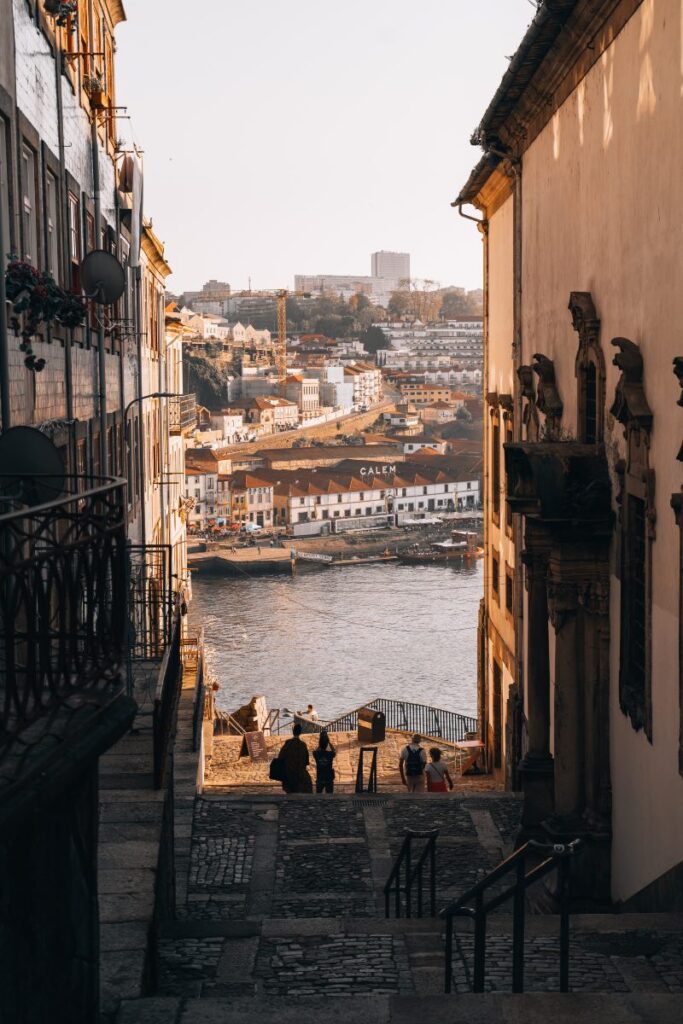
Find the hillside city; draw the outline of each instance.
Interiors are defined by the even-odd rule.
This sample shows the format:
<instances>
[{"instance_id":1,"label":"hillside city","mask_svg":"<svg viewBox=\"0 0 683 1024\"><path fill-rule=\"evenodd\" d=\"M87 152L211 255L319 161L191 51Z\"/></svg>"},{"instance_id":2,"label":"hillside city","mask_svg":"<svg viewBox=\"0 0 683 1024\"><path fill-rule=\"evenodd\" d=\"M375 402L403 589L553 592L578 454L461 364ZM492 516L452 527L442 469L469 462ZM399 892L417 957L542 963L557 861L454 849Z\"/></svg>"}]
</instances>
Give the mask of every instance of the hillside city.
<instances>
[{"instance_id":1,"label":"hillside city","mask_svg":"<svg viewBox=\"0 0 683 1024\"><path fill-rule=\"evenodd\" d=\"M483 0L478 4L346 3L163 4L116 0L0 0L0 1024L301 1024L311 1018L355 1024L679 1024L683 1017L683 295L679 282L683 241L683 4L678 0Z\"/></svg>"}]
</instances>

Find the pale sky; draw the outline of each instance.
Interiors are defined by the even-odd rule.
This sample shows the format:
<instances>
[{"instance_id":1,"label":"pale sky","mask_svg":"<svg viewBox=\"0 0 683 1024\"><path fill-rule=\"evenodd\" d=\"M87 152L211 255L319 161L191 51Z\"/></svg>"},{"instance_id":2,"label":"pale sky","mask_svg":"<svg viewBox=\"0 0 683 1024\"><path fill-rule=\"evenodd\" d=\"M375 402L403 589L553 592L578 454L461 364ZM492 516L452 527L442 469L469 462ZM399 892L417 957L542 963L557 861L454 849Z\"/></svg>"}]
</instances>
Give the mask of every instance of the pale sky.
<instances>
[{"instance_id":1,"label":"pale sky","mask_svg":"<svg viewBox=\"0 0 683 1024\"><path fill-rule=\"evenodd\" d=\"M412 275L472 288L481 286L481 243L478 231L449 207L481 153L468 142L535 11L530 0L176 0L124 0L129 21L117 30L118 103L127 105L131 119L119 122L118 135L145 149L145 206L175 272L168 284L172 290L198 289L209 277L230 282L233 288L265 288L292 287L295 273L370 274L370 252L381 249L410 252Z\"/></svg>"}]
</instances>

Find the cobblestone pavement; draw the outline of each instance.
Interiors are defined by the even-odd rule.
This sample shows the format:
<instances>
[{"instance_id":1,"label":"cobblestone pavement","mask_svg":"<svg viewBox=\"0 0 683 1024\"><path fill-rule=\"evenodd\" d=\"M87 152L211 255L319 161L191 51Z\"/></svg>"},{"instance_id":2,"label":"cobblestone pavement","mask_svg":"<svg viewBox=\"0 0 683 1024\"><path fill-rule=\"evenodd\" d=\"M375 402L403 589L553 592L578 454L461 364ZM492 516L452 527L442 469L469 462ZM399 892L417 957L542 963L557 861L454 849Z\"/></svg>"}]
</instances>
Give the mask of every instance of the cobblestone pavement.
<instances>
[{"instance_id":1,"label":"cobblestone pavement","mask_svg":"<svg viewBox=\"0 0 683 1024\"><path fill-rule=\"evenodd\" d=\"M256 964L256 976L263 980L265 994L291 997L323 993L332 997L398 993L413 991L405 946L402 939L391 935L336 936L321 940L317 938L275 939L262 942Z\"/></svg>"},{"instance_id":2,"label":"cobblestone pavement","mask_svg":"<svg viewBox=\"0 0 683 1024\"><path fill-rule=\"evenodd\" d=\"M683 936L679 933L633 931L622 935L611 933L573 932L570 948L570 987L572 991L587 993L623 993L635 990L653 992L683 993ZM525 988L529 991L559 992L559 940L557 936L538 936L525 942ZM512 943L509 935L490 936L487 945L486 991L510 992L512 985ZM471 971L473 960L473 937L468 934L456 935L457 955L454 960L454 985L457 992L471 992Z\"/></svg>"},{"instance_id":3,"label":"cobblestone pavement","mask_svg":"<svg viewBox=\"0 0 683 1024\"><path fill-rule=\"evenodd\" d=\"M208 796L196 801L186 903L177 909L177 920L162 931L159 942L159 992L165 996L265 998L307 1001L316 997L428 995L443 991L444 938L440 921L383 920L383 884L406 829L437 829L437 889L439 906L469 887L508 852L518 827L521 802L508 794L477 792L440 795L383 794L381 798L356 798L352 793L326 797L239 793ZM573 928L571 944L571 989L586 993L683 993L683 931L622 925L621 917L612 917L607 926ZM553 993L559 989L558 963L559 951L555 920L532 915L527 918L526 989ZM487 989L492 992L511 991L511 928L505 907L491 921L487 949ZM457 993L470 991L474 941L465 924L456 929L453 982Z\"/></svg>"}]
</instances>

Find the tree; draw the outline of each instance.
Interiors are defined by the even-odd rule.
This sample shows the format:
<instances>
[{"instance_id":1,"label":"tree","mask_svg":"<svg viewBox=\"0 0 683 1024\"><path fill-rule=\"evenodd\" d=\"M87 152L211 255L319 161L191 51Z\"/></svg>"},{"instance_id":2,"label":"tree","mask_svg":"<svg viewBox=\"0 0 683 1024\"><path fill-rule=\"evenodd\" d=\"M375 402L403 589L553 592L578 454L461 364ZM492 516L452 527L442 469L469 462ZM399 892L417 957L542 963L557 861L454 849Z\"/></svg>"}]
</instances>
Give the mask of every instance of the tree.
<instances>
[{"instance_id":1,"label":"tree","mask_svg":"<svg viewBox=\"0 0 683 1024\"><path fill-rule=\"evenodd\" d=\"M388 348L389 346L386 336L381 328L376 326L370 326L360 335L360 340L368 352L375 354L378 350Z\"/></svg>"},{"instance_id":2,"label":"tree","mask_svg":"<svg viewBox=\"0 0 683 1024\"><path fill-rule=\"evenodd\" d=\"M400 317L407 316L425 323L438 319L442 302L442 294L439 289L438 283L428 279L414 279L402 281L398 290L392 293L389 304L389 312Z\"/></svg>"}]
</instances>

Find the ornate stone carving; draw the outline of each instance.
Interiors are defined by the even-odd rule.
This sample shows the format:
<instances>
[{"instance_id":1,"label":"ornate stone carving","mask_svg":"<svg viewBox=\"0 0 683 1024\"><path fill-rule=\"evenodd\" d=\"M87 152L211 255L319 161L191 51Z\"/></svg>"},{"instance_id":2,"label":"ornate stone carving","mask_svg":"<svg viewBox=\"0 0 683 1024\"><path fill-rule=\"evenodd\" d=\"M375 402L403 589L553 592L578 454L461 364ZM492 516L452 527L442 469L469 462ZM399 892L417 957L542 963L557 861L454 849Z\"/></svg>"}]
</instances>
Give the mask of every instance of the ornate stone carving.
<instances>
[{"instance_id":1,"label":"ornate stone carving","mask_svg":"<svg viewBox=\"0 0 683 1024\"><path fill-rule=\"evenodd\" d=\"M536 403L538 410L546 416L547 426L551 430L559 426L563 410L563 404L557 388L553 361L541 353L535 353L532 358L536 361L533 365L533 370L539 377L537 399Z\"/></svg>"},{"instance_id":2,"label":"ornate stone carving","mask_svg":"<svg viewBox=\"0 0 683 1024\"><path fill-rule=\"evenodd\" d=\"M595 443L603 440L606 375L604 357L600 343L600 324L590 292L571 292L569 306L572 317L572 324L579 337L579 344L575 364L575 372L577 379L577 435L579 440L589 443Z\"/></svg>"},{"instance_id":3,"label":"ornate stone carving","mask_svg":"<svg viewBox=\"0 0 683 1024\"><path fill-rule=\"evenodd\" d=\"M517 368L517 375L520 382L521 395L525 402L523 413L523 424L525 429L527 441L534 442L538 440L539 428L539 418L536 403L536 392L532 365L523 365Z\"/></svg>"},{"instance_id":4,"label":"ornate stone carving","mask_svg":"<svg viewBox=\"0 0 683 1024\"><path fill-rule=\"evenodd\" d=\"M679 406L683 406L683 356L677 356L673 361L674 373L678 380L680 387L682 389L677 403ZM682 442L677 458L678 460L683 462L683 444Z\"/></svg>"},{"instance_id":5,"label":"ornate stone carving","mask_svg":"<svg viewBox=\"0 0 683 1024\"><path fill-rule=\"evenodd\" d=\"M572 317L573 328L579 334L580 346L583 349L596 346L598 342L600 327L600 321L597 316L591 293L575 291L570 293L569 307Z\"/></svg>"},{"instance_id":6,"label":"ornate stone carving","mask_svg":"<svg viewBox=\"0 0 683 1024\"><path fill-rule=\"evenodd\" d=\"M612 338L611 345L619 349L613 360L613 364L621 370L621 376L616 388L614 401L610 411L615 418L626 428L625 435L629 428L636 427L649 433L652 425L652 413L645 397L643 385L643 359L638 345L625 338Z\"/></svg>"},{"instance_id":7,"label":"ornate stone carving","mask_svg":"<svg viewBox=\"0 0 683 1024\"><path fill-rule=\"evenodd\" d=\"M548 605L550 622L557 633L561 630L570 615L576 614L579 603L579 593L576 583L572 581L554 579L550 578L548 582Z\"/></svg>"},{"instance_id":8,"label":"ornate stone carving","mask_svg":"<svg viewBox=\"0 0 683 1024\"><path fill-rule=\"evenodd\" d=\"M507 412L512 412L513 408L513 399L512 395L504 393L499 395L498 399L500 407Z\"/></svg>"}]
</instances>

